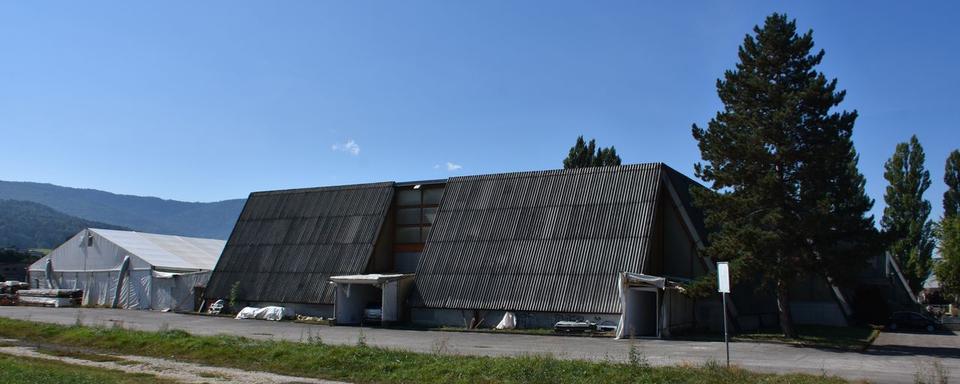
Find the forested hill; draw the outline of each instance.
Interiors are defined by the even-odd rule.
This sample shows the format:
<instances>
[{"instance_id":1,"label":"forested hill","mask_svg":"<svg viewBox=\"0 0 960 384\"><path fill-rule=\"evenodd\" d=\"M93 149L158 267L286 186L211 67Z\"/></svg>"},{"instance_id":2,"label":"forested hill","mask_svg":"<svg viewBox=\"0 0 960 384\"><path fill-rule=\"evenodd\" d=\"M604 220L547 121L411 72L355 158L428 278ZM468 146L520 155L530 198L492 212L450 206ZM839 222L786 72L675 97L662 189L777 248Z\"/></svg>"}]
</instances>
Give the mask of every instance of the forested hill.
<instances>
[{"instance_id":1,"label":"forested hill","mask_svg":"<svg viewBox=\"0 0 960 384\"><path fill-rule=\"evenodd\" d=\"M208 238L227 239L244 204L245 199L237 199L206 203L166 200L154 197L123 195L92 189L80 189L40 183L0 181L0 199L27 201L43 204L57 211L86 220L101 222L145 232Z\"/></svg>"},{"instance_id":2,"label":"forested hill","mask_svg":"<svg viewBox=\"0 0 960 384\"><path fill-rule=\"evenodd\" d=\"M87 220L64 214L44 205L28 201L6 200L0 200L0 247L31 248L54 248L84 228L127 229L118 226Z\"/></svg>"}]
</instances>

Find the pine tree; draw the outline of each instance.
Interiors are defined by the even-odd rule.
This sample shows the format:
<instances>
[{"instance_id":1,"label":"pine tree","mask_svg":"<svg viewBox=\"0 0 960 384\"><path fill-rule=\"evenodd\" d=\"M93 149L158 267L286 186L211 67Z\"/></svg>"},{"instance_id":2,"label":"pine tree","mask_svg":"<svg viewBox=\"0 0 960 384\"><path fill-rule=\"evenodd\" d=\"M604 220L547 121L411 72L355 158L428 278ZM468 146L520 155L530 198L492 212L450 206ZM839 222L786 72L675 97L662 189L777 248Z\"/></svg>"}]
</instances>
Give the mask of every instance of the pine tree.
<instances>
[{"instance_id":1,"label":"pine tree","mask_svg":"<svg viewBox=\"0 0 960 384\"><path fill-rule=\"evenodd\" d=\"M950 153L947 159L945 166L945 172L944 181L947 185L947 189L944 193L943 198L944 218L956 217L960 211L960 150L955 150Z\"/></svg>"},{"instance_id":2,"label":"pine tree","mask_svg":"<svg viewBox=\"0 0 960 384\"><path fill-rule=\"evenodd\" d=\"M567 158L563 160L564 169L580 168L598 166L606 166L621 165L621 160L613 146L606 148L596 148L595 140L591 139L587 144L582 135L577 138L576 144L570 150Z\"/></svg>"},{"instance_id":3,"label":"pine tree","mask_svg":"<svg viewBox=\"0 0 960 384\"><path fill-rule=\"evenodd\" d=\"M934 245L932 239L932 222L928 220L931 209L931 203L922 197L931 184L929 173L924 167L925 157L924 151L915 135L907 142L898 144L894 154L884 165L885 169L884 177L890 183L886 188L884 199L887 205L881 222L885 237L889 245L889 251L901 266L911 287L915 291L919 290L930 271L930 261Z\"/></svg>"},{"instance_id":4,"label":"pine tree","mask_svg":"<svg viewBox=\"0 0 960 384\"><path fill-rule=\"evenodd\" d=\"M695 166L696 175L710 185L711 190L693 190L695 201L704 211L707 224L711 231L706 254L717 260L730 260L733 278L760 276L763 285L775 289L782 331L788 337L796 337L789 302L789 285L807 273L825 274L837 279L862 263L865 252L845 253L839 250L855 249L873 239L873 218L865 216L874 203L864 194L864 179L857 169L858 157L850 139L857 112L830 112L844 100L845 92L836 90L837 80L828 81L816 68L825 52L810 53L814 46L811 31L798 36L795 22L778 13L766 18L763 28L754 27L754 35L747 35L739 51L740 61L734 70L728 70L717 84L718 94L725 107L704 128L693 125L693 136L698 142L703 161Z\"/></svg>"}]
</instances>

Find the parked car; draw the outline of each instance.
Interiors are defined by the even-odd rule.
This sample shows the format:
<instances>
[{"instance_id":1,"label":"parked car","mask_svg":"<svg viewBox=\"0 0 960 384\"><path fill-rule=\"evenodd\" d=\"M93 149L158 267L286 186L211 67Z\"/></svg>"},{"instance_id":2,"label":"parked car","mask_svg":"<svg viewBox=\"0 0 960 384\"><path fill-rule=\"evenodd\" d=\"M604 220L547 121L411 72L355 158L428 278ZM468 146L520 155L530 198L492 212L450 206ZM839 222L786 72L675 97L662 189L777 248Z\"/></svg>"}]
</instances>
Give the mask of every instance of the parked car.
<instances>
[{"instance_id":1,"label":"parked car","mask_svg":"<svg viewBox=\"0 0 960 384\"><path fill-rule=\"evenodd\" d=\"M937 321L927 316L917 312L911 312L904 311L900 312L894 312L890 317L887 323L887 329L892 330L903 330L907 329L920 330L924 330L928 332L932 332L943 329L943 326Z\"/></svg>"},{"instance_id":2,"label":"parked car","mask_svg":"<svg viewBox=\"0 0 960 384\"><path fill-rule=\"evenodd\" d=\"M382 306L379 304L369 304L363 311L363 322L378 322L382 320Z\"/></svg>"}]
</instances>

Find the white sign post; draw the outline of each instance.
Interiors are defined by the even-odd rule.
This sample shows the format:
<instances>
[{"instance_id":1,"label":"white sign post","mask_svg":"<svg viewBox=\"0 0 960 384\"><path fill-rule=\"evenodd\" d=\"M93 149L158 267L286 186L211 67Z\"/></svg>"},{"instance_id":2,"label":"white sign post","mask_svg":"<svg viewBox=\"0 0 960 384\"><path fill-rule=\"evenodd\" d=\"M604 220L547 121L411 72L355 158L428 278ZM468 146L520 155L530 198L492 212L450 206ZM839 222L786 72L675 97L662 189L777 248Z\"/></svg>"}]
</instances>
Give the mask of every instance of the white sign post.
<instances>
[{"instance_id":1,"label":"white sign post","mask_svg":"<svg viewBox=\"0 0 960 384\"><path fill-rule=\"evenodd\" d=\"M718 292L720 292L722 296L723 313L724 323L724 336L726 351L726 359L727 367L729 368L730 361L729 348L729 344L727 322L727 314L726 295L730 293L730 284L728 262L718 262L717 266L718 284Z\"/></svg>"}]
</instances>

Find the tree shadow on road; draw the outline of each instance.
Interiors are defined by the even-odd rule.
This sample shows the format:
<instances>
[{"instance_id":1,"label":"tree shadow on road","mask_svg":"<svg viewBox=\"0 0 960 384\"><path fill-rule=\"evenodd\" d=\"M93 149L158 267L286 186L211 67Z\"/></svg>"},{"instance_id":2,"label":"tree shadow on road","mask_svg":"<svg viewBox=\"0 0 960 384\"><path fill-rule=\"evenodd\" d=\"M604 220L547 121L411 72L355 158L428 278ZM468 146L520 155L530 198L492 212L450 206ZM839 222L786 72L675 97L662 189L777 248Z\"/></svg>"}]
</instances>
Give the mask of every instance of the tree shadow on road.
<instances>
[{"instance_id":1,"label":"tree shadow on road","mask_svg":"<svg viewBox=\"0 0 960 384\"><path fill-rule=\"evenodd\" d=\"M908 345L885 345L868 348L863 354L883 356L925 356L951 358L960 358L960 348L944 347L906 346Z\"/></svg>"}]
</instances>

